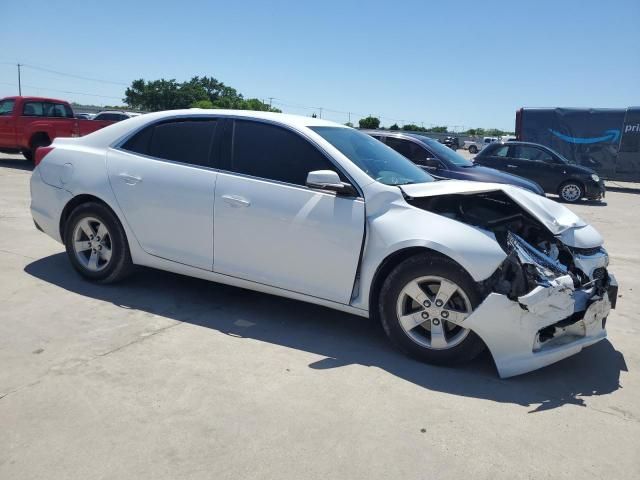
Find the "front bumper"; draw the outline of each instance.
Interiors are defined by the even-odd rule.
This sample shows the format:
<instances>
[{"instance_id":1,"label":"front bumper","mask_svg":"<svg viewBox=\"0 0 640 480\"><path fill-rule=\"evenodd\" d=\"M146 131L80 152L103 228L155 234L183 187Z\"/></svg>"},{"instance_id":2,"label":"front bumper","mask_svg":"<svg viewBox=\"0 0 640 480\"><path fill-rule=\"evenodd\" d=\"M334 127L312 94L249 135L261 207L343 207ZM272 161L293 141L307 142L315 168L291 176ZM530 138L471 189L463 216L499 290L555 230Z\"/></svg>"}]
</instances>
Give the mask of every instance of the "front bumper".
<instances>
[{"instance_id":1,"label":"front bumper","mask_svg":"<svg viewBox=\"0 0 640 480\"><path fill-rule=\"evenodd\" d=\"M514 301L502 294L491 293L474 312L464 322L464 327L469 328L479 335L491 352L500 377L505 378L525 373L551 364L580 352L584 348L606 338L605 322L610 310L615 307L618 286L614 275L608 275L606 292L594 287L583 289L574 289L570 277L559 277L547 286L539 286Z\"/></svg>"},{"instance_id":2,"label":"front bumper","mask_svg":"<svg viewBox=\"0 0 640 480\"><path fill-rule=\"evenodd\" d=\"M590 200L598 200L604 198L606 193L606 188L603 180L601 179L598 183L592 181L592 180L585 182L585 197Z\"/></svg>"}]
</instances>

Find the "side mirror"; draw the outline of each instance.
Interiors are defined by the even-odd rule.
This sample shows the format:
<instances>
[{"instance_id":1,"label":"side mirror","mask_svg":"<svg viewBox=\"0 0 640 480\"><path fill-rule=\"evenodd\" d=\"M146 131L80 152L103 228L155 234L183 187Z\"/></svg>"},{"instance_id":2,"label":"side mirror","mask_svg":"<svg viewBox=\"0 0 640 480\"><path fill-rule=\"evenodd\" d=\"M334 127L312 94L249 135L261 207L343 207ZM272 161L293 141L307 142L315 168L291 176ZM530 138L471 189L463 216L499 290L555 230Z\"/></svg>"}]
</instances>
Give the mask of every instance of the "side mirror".
<instances>
[{"instance_id":1,"label":"side mirror","mask_svg":"<svg viewBox=\"0 0 640 480\"><path fill-rule=\"evenodd\" d=\"M436 159L431 157L427 157L424 162L424 166L427 168L432 169L436 169L441 168L441 163Z\"/></svg>"},{"instance_id":2,"label":"side mirror","mask_svg":"<svg viewBox=\"0 0 640 480\"><path fill-rule=\"evenodd\" d=\"M335 171L329 170L316 170L308 173L306 181L308 187L321 190L332 191L339 195L350 196L356 196L357 192L353 186L347 183L342 182L339 176Z\"/></svg>"}]
</instances>

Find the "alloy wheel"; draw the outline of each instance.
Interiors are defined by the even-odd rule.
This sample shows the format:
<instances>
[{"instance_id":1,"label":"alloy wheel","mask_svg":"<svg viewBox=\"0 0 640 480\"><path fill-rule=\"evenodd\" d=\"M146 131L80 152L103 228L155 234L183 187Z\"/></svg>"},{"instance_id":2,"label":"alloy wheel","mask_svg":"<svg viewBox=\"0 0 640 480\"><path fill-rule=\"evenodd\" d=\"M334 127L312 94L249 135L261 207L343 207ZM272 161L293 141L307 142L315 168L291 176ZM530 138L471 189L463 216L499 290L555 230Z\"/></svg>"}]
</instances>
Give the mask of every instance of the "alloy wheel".
<instances>
[{"instance_id":1,"label":"alloy wheel","mask_svg":"<svg viewBox=\"0 0 640 480\"><path fill-rule=\"evenodd\" d=\"M472 312L471 303L466 293L455 283L440 276L427 276L417 278L409 282L401 291L397 299L396 311L400 325L410 339L421 346L431 349L442 350L451 348L459 344L466 338L470 331L460 325Z\"/></svg>"},{"instance_id":2,"label":"alloy wheel","mask_svg":"<svg viewBox=\"0 0 640 480\"><path fill-rule=\"evenodd\" d=\"M101 271L109 265L112 257L112 248L113 246L111 236L104 222L94 217L83 217L76 225L73 232L73 248L77 259L88 271L95 272Z\"/></svg>"},{"instance_id":3,"label":"alloy wheel","mask_svg":"<svg viewBox=\"0 0 640 480\"><path fill-rule=\"evenodd\" d=\"M573 183L570 183L563 186L561 190L560 195L565 201L572 202L576 201L580 199L582 194L581 190L579 186Z\"/></svg>"}]
</instances>

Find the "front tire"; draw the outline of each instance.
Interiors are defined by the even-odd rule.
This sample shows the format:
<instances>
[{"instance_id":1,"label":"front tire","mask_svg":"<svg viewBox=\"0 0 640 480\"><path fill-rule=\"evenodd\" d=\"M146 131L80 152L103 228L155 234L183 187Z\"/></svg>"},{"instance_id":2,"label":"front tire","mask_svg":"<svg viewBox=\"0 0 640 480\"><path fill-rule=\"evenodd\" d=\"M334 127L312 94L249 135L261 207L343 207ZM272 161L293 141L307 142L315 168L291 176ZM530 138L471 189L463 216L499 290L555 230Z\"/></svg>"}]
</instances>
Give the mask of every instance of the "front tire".
<instances>
[{"instance_id":1,"label":"front tire","mask_svg":"<svg viewBox=\"0 0 640 480\"><path fill-rule=\"evenodd\" d=\"M478 148L474 145L470 145L468 149L469 153L474 154L476 154L478 152Z\"/></svg>"},{"instance_id":2,"label":"front tire","mask_svg":"<svg viewBox=\"0 0 640 480\"><path fill-rule=\"evenodd\" d=\"M584 191L582 186L579 182L573 181L567 181L562 184L559 188L558 194L563 201L570 203L574 203L580 200L584 195Z\"/></svg>"},{"instance_id":3,"label":"front tire","mask_svg":"<svg viewBox=\"0 0 640 480\"><path fill-rule=\"evenodd\" d=\"M117 217L105 206L99 203L90 202L76 207L70 215L65 225L64 238L67 254L73 266L79 274L87 279L100 283L114 283L124 278L131 273L133 266L125 233Z\"/></svg>"},{"instance_id":4,"label":"front tire","mask_svg":"<svg viewBox=\"0 0 640 480\"><path fill-rule=\"evenodd\" d=\"M448 366L466 362L476 357L484 348L484 344L476 334L463 326L465 320L480 303L481 296L477 285L467 273L451 260L428 254L421 254L410 258L399 264L386 279L380 292L379 313L383 327L393 344L410 356L424 362Z\"/></svg>"}]
</instances>

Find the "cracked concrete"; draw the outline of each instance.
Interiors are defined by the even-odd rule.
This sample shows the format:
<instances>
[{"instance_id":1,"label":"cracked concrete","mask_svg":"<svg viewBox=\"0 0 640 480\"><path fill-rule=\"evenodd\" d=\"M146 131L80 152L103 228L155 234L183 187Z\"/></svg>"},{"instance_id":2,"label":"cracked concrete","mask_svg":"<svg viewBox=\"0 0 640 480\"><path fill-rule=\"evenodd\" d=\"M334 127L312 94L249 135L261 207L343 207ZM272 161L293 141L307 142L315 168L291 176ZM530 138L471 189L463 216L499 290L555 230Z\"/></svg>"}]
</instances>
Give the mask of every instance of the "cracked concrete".
<instances>
[{"instance_id":1,"label":"cracked concrete","mask_svg":"<svg viewBox=\"0 0 640 480\"><path fill-rule=\"evenodd\" d=\"M638 323L640 280L637 276L640 194L608 192L606 206L583 204L571 207L602 231L612 258L612 268L620 284L620 302L608 321L610 339L540 372L500 381L488 355L463 368L445 369L415 363L390 348L381 330L369 321L322 308L161 272L144 270L122 285L100 286L83 281L71 270L61 246L34 229L29 213L28 170L23 161L0 156L0 266L0 479L75 478L197 479L252 478L463 478L637 478L640 474L640 330Z\"/></svg>"}]
</instances>

